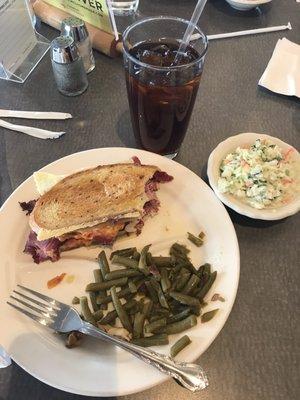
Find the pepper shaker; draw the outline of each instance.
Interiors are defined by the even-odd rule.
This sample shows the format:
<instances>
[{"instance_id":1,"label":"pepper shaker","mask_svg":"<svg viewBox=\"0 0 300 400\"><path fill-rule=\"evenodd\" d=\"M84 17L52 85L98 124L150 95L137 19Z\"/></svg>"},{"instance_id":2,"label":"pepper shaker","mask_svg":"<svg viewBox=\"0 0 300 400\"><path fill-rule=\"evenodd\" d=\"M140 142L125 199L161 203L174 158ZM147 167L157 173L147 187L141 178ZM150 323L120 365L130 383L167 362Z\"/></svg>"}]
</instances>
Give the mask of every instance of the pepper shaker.
<instances>
[{"instance_id":1,"label":"pepper shaker","mask_svg":"<svg viewBox=\"0 0 300 400\"><path fill-rule=\"evenodd\" d=\"M61 30L61 36L69 36L73 38L76 45L81 56L83 60L84 66L87 73L91 72L95 67L95 62L94 58L91 44L89 34L84 21L79 18L75 17L68 17L62 21Z\"/></svg>"},{"instance_id":2,"label":"pepper shaker","mask_svg":"<svg viewBox=\"0 0 300 400\"><path fill-rule=\"evenodd\" d=\"M73 38L69 37L59 36L51 42L51 59L54 76L59 91L66 96L76 96L81 94L88 88L88 81L82 58L79 53Z\"/></svg>"}]
</instances>

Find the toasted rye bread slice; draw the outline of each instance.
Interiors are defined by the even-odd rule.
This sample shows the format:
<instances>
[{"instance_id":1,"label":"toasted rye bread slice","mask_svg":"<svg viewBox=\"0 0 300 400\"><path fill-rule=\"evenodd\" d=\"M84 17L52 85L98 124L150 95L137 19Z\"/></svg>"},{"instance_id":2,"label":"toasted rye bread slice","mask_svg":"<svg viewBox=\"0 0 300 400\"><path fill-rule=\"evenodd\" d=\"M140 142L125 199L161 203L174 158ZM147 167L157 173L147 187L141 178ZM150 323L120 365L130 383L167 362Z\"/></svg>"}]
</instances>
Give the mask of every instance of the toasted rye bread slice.
<instances>
[{"instance_id":1,"label":"toasted rye bread slice","mask_svg":"<svg viewBox=\"0 0 300 400\"><path fill-rule=\"evenodd\" d=\"M145 191L145 184L159 168L155 166L128 164L116 164L102 166L78 172L68 176L55 185L38 200L30 217L30 226L37 234L38 240L44 240L53 237L57 237L69 232L87 227L93 226L111 219L128 218L136 218L142 216L144 203L149 200Z\"/></svg>"}]
</instances>

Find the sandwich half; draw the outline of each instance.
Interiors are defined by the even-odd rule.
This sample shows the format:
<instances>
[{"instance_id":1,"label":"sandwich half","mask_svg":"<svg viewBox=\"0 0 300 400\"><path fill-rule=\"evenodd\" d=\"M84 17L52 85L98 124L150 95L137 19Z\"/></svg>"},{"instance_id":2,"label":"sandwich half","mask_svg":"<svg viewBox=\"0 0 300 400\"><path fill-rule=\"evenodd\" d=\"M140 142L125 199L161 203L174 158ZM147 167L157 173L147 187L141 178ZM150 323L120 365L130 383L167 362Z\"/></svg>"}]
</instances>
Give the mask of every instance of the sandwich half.
<instances>
[{"instance_id":1,"label":"sandwich half","mask_svg":"<svg viewBox=\"0 0 300 400\"><path fill-rule=\"evenodd\" d=\"M171 181L172 177L155 166L143 165L135 158L134 163L106 165L84 170L65 177L52 175L49 179L51 183L50 188L40 183L45 182L45 172L42 179L38 172L34 178L40 189L41 196L38 200L19 204L30 213L29 222L31 230L23 252L31 254L35 262L39 263L48 259L54 261L58 260L61 252L83 246L100 245L112 245L118 236L134 232L139 235L144 224L146 217L156 214L159 208L159 201L156 196L159 184Z\"/></svg>"}]
</instances>

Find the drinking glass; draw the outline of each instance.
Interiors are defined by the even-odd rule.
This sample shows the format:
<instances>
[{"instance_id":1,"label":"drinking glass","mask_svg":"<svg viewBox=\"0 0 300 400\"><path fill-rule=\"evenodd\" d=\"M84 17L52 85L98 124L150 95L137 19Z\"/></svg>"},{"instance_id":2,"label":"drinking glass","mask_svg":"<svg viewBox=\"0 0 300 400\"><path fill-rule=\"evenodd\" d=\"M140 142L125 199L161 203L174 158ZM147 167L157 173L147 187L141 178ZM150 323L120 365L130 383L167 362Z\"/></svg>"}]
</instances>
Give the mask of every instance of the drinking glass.
<instances>
[{"instance_id":1,"label":"drinking glass","mask_svg":"<svg viewBox=\"0 0 300 400\"><path fill-rule=\"evenodd\" d=\"M114 14L120 16L124 15L128 15L136 12L139 4L139 0L121 0L115 1L117 0L111 0L111 4Z\"/></svg>"},{"instance_id":2,"label":"drinking glass","mask_svg":"<svg viewBox=\"0 0 300 400\"><path fill-rule=\"evenodd\" d=\"M175 60L176 55L189 21L175 17L161 16L147 18L136 22L126 29L123 36L124 62L129 105L134 133L138 146L143 149L174 158L177 154L185 136L195 101L203 69L208 42L206 37L197 25L195 28L194 33L185 53Z\"/></svg>"}]
</instances>

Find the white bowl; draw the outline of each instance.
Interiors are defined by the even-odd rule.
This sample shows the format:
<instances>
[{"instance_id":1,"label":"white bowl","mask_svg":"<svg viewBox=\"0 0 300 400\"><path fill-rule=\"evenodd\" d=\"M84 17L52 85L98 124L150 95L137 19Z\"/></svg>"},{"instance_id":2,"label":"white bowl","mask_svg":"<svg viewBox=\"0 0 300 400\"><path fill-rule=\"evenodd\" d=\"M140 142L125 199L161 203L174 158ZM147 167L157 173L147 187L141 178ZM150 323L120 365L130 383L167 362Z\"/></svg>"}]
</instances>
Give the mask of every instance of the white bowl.
<instances>
[{"instance_id":1,"label":"white bowl","mask_svg":"<svg viewBox=\"0 0 300 400\"><path fill-rule=\"evenodd\" d=\"M242 11L246 11L259 6L266 3L273 1L271 0L226 0L233 8Z\"/></svg>"},{"instance_id":2,"label":"white bowl","mask_svg":"<svg viewBox=\"0 0 300 400\"><path fill-rule=\"evenodd\" d=\"M279 146L284 152L293 147L279 139L265 134L249 133L242 133L231 137L220 143L213 151L208 158L207 174L211 186L218 198L226 205L238 213L254 219L267 220L278 220L292 215L296 213L300 210L300 192L298 192L294 200L287 204L275 208L256 209L247 204L230 194L221 193L218 189L218 181L220 174L219 168L222 161L226 156L229 153L233 151L240 146L248 146L253 144L256 139L265 139ZM297 150L295 148L292 157L292 159L300 163L300 156Z\"/></svg>"}]
</instances>

